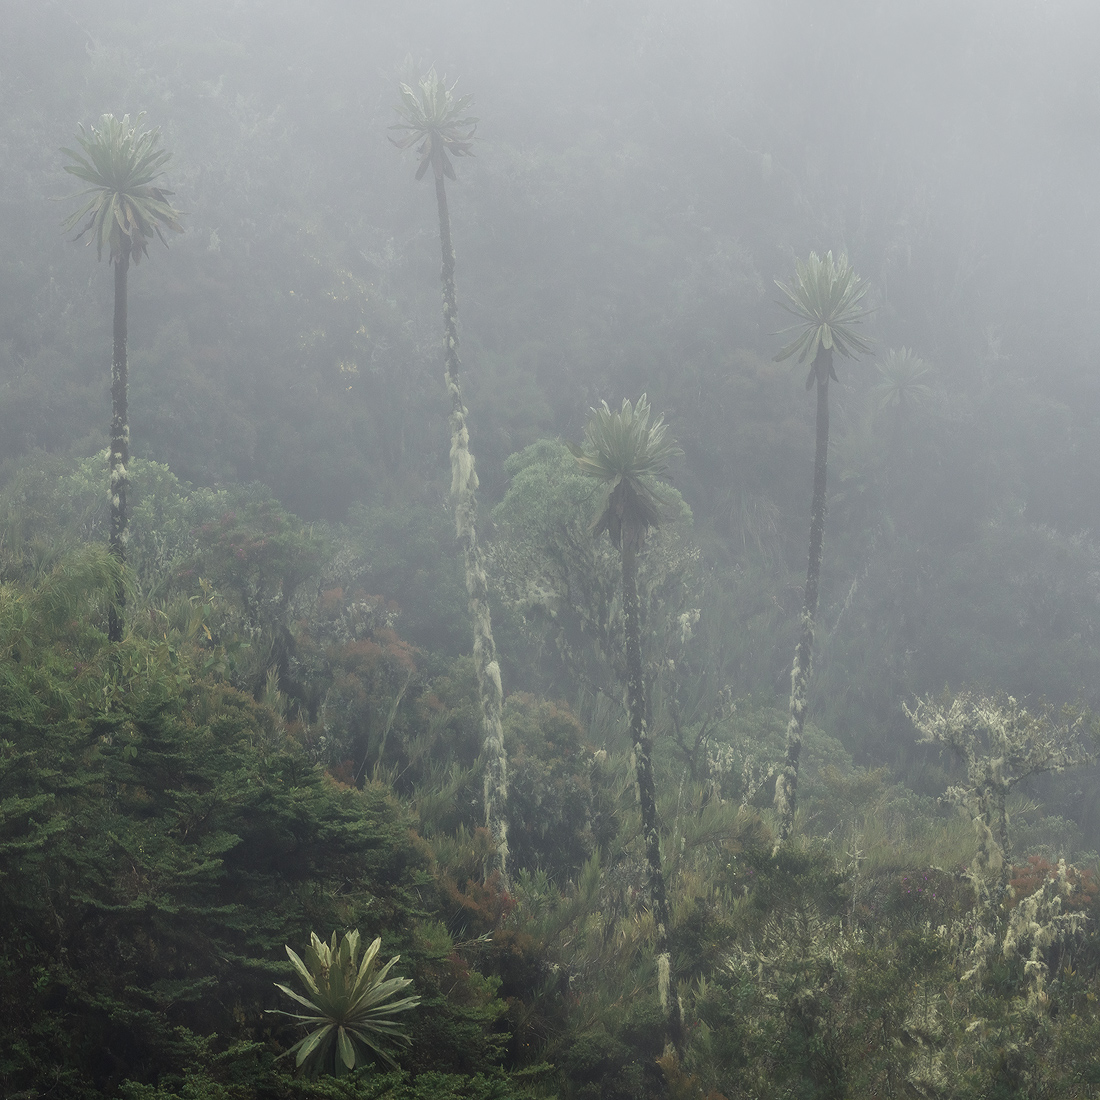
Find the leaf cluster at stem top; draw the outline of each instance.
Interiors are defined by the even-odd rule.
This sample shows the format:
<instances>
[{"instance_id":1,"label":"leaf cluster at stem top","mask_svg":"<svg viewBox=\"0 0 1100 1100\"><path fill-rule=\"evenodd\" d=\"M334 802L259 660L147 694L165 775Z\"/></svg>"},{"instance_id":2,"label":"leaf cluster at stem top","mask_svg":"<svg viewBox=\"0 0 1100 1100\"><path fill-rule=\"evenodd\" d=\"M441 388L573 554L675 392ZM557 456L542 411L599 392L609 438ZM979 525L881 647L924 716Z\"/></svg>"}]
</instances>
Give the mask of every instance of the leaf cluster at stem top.
<instances>
[{"instance_id":1,"label":"leaf cluster at stem top","mask_svg":"<svg viewBox=\"0 0 1100 1100\"><path fill-rule=\"evenodd\" d=\"M109 114L103 114L99 126L81 132L77 139L85 155L70 149L61 150L77 163L64 166L66 171L91 185L79 197L88 196L84 204L64 222L67 231L85 221L76 239L91 231L99 259L107 245L111 263L132 257L136 265L147 252L148 241L154 233L167 245L161 227L181 233L180 214L167 199L174 193L155 185L172 154L160 147L160 128L137 133L143 114L131 126L128 114L120 120Z\"/></svg>"},{"instance_id":2,"label":"leaf cluster at stem top","mask_svg":"<svg viewBox=\"0 0 1100 1100\"><path fill-rule=\"evenodd\" d=\"M438 77L433 68L420 79L415 90L405 83L400 84L401 102L396 109L403 122L393 125L391 129L408 131L403 137L390 139L401 151L420 142L417 151L420 157L415 179L421 180L431 164L437 179L445 176L453 181L456 177L449 156L472 156L473 138L478 120L474 117L462 117L474 98L471 94L455 97L453 84L448 87L444 78Z\"/></svg>"},{"instance_id":3,"label":"leaf cluster at stem top","mask_svg":"<svg viewBox=\"0 0 1100 1100\"><path fill-rule=\"evenodd\" d=\"M607 530L615 546L621 546L625 531L629 543L638 545L648 528L659 526L663 519L664 499L653 487L649 480L664 473L670 460L683 453L672 440L666 438L667 428L661 416L650 424L651 413L647 398L643 393L635 407L625 398L620 411L614 413L605 402L593 409L586 425L584 446L567 443L581 473L612 483L606 507L593 526L594 534Z\"/></svg>"},{"instance_id":4,"label":"leaf cluster at stem top","mask_svg":"<svg viewBox=\"0 0 1100 1100\"><path fill-rule=\"evenodd\" d=\"M830 350L834 348L847 358L870 350L870 343L856 332L855 328L871 311L860 305L869 287L853 270L845 253L835 260L831 251L822 258L812 251L807 261L796 260L796 277L792 285L776 282L788 300L778 304L799 319L797 323L782 332L799 332L796 339L782 348L775 358L778 363L797 354L799 363L815 358L820 348Z\"/></svg>"}]
</instances>

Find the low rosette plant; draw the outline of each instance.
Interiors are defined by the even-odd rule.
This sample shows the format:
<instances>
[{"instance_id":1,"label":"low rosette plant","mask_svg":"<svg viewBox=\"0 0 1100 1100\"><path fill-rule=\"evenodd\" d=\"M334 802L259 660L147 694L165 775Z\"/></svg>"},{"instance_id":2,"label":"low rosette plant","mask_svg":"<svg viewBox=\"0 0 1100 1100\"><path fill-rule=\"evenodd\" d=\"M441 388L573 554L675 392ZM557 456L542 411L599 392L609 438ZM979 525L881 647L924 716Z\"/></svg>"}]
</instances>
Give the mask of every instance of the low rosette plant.
<instances>
[{"instance_id":1,"label":"low rosette plant","mask_svg":"<svg viewBox=\"0 0 1100 1100\"><path fill-rule=\"evenodd\" d=\"M382 967L375 966L382 939L376 938L360 957L360 936L357 930L347 933L339 943L335 931L328 945L313 932L303 960L287 945L287 955L307 991L304 996L277 982L277 988L309 1011L297 1012L271 1011L286 1015L312 1030L282 1056L296 1055L296 1065L310 1076L326 1073L340 1076L377 1055L391 1065L396 1065L387 1047L393 1043L409 1045L410 1040L394 1021L395 1016L416 1006L421 998L415 995L393 1000L411 984L411 979L386 977L401 956L394 956Z\"/></svg>"}]
</instances>

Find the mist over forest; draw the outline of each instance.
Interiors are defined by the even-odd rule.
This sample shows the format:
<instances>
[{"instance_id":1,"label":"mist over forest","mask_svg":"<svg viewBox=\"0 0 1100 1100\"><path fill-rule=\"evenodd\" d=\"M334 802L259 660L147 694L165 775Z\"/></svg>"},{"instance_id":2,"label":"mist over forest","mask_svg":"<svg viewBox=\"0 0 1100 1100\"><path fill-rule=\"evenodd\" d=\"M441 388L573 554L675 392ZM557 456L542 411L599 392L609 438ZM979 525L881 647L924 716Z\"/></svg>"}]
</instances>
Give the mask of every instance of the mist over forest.
<instances>
[{"instance_id":1,"label":"mist over forest","mask_svg":"<svg viewBox=\"0 0 1100 1100\"><path fill-rule=\"evenodd\" d=\"M1100 812L1096 792L1100 697L1100 283L1098 7L1075 0L1045 2L517 0L188 0L0 0L0 1048L0 1094L11 1099L652 1100L1095 1097L1100 1080ZM115 192L93 180L108 135L166 153L138 189L157 231L83 205Z\"/></svg>"}]
</instances>

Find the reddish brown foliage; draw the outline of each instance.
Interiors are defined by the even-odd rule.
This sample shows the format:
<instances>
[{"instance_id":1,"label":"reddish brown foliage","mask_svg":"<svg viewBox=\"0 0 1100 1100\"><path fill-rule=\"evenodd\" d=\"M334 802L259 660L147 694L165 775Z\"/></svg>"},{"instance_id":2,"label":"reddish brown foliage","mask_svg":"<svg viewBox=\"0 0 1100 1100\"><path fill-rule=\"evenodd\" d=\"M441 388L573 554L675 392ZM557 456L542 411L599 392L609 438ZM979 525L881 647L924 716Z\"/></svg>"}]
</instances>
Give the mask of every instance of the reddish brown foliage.
<instances>
[{"instance_id":1,"label":"reddish brown foliage","mask_svg":"<svg viewBox=\"0 0 1100 1100\"><path fill-rule=\"evenodd\" d=\"M1013 866L1010 882L1011 892L1004 904L1011 910L1024 899L1031 896L1046 882L1057 876L1057 867L1042 857L1034 855L1028 857L1026 864ZM1073 890L1064 903L1064 909L1086 912L1100 916L1100 886L1093 871L1087 869L1083 871L1070 864L1067 870L1067 879Z\"/></svg>"}]
</instances>

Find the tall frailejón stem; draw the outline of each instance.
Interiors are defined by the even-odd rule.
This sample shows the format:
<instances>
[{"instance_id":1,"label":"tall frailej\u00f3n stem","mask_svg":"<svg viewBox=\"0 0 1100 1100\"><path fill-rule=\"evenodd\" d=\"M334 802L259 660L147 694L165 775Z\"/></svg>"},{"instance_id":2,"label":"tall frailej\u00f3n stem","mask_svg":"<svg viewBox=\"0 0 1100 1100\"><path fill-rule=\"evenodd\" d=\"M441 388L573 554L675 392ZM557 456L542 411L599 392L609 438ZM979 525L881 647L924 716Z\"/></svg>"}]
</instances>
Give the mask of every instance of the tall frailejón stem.
<instances>
[{"instance_id":1,"label":"tall frailej\u00f3n stem","mask_svg":"<svg viewBox=\"0 0 1100 1100\"><path fill-rule=\"evenodd\" d=\"M127 536L127 492L128 486L129 436L127 399L127 281L129 262L129 248L124 246L115 264L112 376L112 418L109 456L110 514L109 541L111 552L120 563L125 563ZM111 642L121 642L124 625L125 591L121 576L108 612L108 637Z\"/></svg>"},{"instance_id":2,"label":"tall frailej\u00f3n stem","mask_svg":"<svg viewBox=\"0 0 1100 1100\"><path fill-rule=\"evenodd\" d=\"M647 863L650 900L655 926L655 954L657 969L659 1003L665 1015L666 1039L679 1053L683 1051L683 1031L679 1000L673 985L669 939L671 920L662 868L652 761L652 744L647 724L644 677L641 653L636 550L629 536L624 533L621 552L628 706L643 836Z\"/></svg>"},{"instance_id":3,"label":"tall frailej\u00f3n stem","mask_svg":"<svg viewBox=\"0 0 1100 1100\"><path fill-rule=\"evenodd\" d=\"M115 270L112 373L111 378L112 410L109 456L110 529L109 538L110 551L122 566L126 558L129 437L127 410L127 280L130 261L139 264L154 233L166 244L162 229L183 232L179 213L168 201L172 193L156 183L171 155L160 147L159 129L138 133L137 124L131 126L128 114L121 119L104 113L98 126L82 132L77 140L81 150L61 149L73 162L64 166L66 171L89 185L80 194L81 206L63 222L67 230L80 227L75 240L87 234L96 245L97 259L102 259L105 247ZM110 597L108 611L108 637L113 644L122 640L125 615L124 569L118 569L118 584Z\"/></svg>"},{"instance_id":4,"label":"tall frailej\u00f3n stem","mask_svg":"<svg viewBox=\"0 0 1100 1100\"><path fill-rule=\"evenodd\" d=\"M794 820L799 761L808 702L808 687L810 678L826 513L826 487L829 426L828 385L832 369L832 350L822 346L815 357L814 368L817 390L816 441L808 568L798 643L792 669L786 760L783 770L777 780L774 803L779 819L779 832L776 848L790 836Z\"/></svg>"},{"instance_id":5,"label":"tall frailej\u00f3n stem","mask_svg":"<svg viewBox=\"0 0 1100 1100\"><path fill-rule=\"evenodd\" d=\"M451 401L451 493L457 536L463 546L466 584L473 627L473 646L483 723L484 801L487 827L496 844L495 864L485 871L498 870L502 883L507 883L508 850L506 809L507 799L507 766L502 723L502 683L491 626L487 578L476 531L477 509L476 492L478 483L461 394L455 283L455 256L452 244L444 179L439 171L435 177L442 255L441 275L444 325L445 380Z\"/></svg>"}]
</instances>

